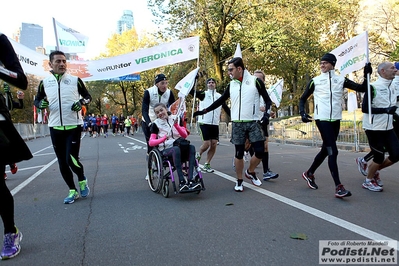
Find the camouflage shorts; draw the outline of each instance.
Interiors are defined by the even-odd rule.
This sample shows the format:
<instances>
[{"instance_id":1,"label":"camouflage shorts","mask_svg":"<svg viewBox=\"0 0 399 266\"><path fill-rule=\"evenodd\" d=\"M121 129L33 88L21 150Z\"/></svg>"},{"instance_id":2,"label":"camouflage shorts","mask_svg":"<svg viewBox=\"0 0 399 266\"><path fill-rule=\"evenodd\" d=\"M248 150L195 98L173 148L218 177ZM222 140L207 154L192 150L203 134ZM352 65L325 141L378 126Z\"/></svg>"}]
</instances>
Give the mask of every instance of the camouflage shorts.
<instances>
[{"instance_id":1,"label":"camouflage shorts","mask_svg":"<svg viewBox=\"0 0 399 266\"><path fill-rule=\"evenodd\" d=\"M231 142L235 145L241 145L245 144L245 140L248 138L251 144L252 143L260 141L264 141L265 139L261 126L255 121L251 121L249 122L233 122L232 125L232 135Z\"/></svg>"}]
</instances>

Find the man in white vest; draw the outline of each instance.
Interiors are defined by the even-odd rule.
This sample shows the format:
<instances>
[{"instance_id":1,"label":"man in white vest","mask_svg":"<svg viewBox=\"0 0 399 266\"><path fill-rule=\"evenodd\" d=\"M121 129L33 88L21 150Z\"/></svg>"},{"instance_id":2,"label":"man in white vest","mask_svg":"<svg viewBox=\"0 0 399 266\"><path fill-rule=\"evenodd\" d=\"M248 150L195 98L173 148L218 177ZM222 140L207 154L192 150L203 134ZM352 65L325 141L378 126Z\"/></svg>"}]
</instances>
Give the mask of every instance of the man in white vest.
<instances>
[{"instance_id":1,"label":"man in white vest","mask_svg":"<svg viewBox=\"0 0 399 266\"><path fill-rule=\"evenodd\" d=\"M153 121L157 118L154 111L154 107L156 103L164 103L168 107L175 102L175 98L172 92L168 87L168 80L166 76L162 73L155 76L154 86L147 89L144 93L142 104L142 119L141 124L142 128L147 144L147 155L151 151L151 147L148 144L150 137L150 126Z\"/></svg>"},{"instance_id":2,"label":"man in white vest","mask_svg":"<svg viewBox=\"0 0 399 266\"><path fill-rule=\"evenodd\" d=\"M198 117L198 120L200 128L200 134L202 138L203 142L199 150L196 155L196 159L199 161L203 153L208 150L207 155L206 161L203 166L202 170L209 173L215 172L211 167L210 163L216 151L217 145L219 138L219 125L221 114L221 108L223 108L229 116L230 114L230 110L227 105L223 102L222 107L217 108L210 112ZM206 81L207 90L203 91L196 92L196 96L200 101L199 106L200 111L208 106L210 106L214 102L221 97L221 94L216 91L216 82L214 78L208 78ZM194 90L190 90L190 94L194 96Z\"/></svg>"},{"instance_id":3,"label":"man in white vest","mask_svg":"<svg viewBox=\"0 0 399 266\"><path fill-rule=\"evenodd\" d=\"M337 162L338 152L336 141L340 131L340 122L342 118L342 101L344 88L348 88L357 91L362 92L366 91L367 85L367 74L372 72L370 63L366 64L364 71L364 80L362 84L358 84L346 78L335 73L335 65L337 60L334 54L330 53L325 53L320 60L320 66L321 74L311 79L300 99L299 108L302 121L306 123L312 122L311 117L305 111L305 104L308 98L313 94L314 102L314 119L323 141L320 152L316 155L311 165L308 170L302 173L302 178L306 181L309 188L314 189L318 189L314 174L324 160L328 157L328 164L330 172L335 184L335 197L340 198L351 196L351 192L345 189L340 180Z\"/></svg>"},{"instance_id":4,"label":"man in white vest","mask_svg":"<svg viewBox=\"0 0 399 266\"><path fill-rule=\"evenodd\" d=\"M245 170L245 175L254 185L259 186L262 184L255 172L256 166L261 162L264 151L264 142L265 138L262 131L261 127L257 122L259 117L260 97L264 100L266 107L264 122L267 123L270 115L271 100L267 93L263 81L250 74L245 68L242 58L236 57L228 61L228 73L231 79L232 79L221 97L208 107L194 113L194 116L202 115L215 109L220 106L230 97L231 100L232 137L231 141L235 146L235 167L237 179L234 190L238 192L243 192L243 175L244 163L243 159L246 139L247 135L256 155L251 158L249 168Z\"/></svg>"},{"instance_id":5,"label":"man in white vest","mask_svg":"<svg viewBox=\"0 0 399 266\"><path fill-rule=\"evenodd\" d=\"M88 196L90 191L87 179L84 173L84 168L79 159L79 153L82 127L83 121L81 112L82 106L90 103L92 98L87 90L83 81L78 77L70 75L67 71L67 62L65 54L61 51L53 51L49 57L49 65L51 69L51 75L46 78L39 83L38 90L34 103L37 108L42 109L48 108L50 112L48 127L49 125L51 139L55 153L57 157L60 171L63 178L69 189L69 194L64 200L64 204L72 204L80 197L85 198ZM77 174L80 193L79 194L74 181L74 173Z\"/></svg>"},{"instance_id":6,"label":"man in white vest","mask_svg":"<svg viewBox=\"0 0 399 266\"><path fill-rule=\"evenodd\" d=\"M398 71L393 63L389 62L383 62L378 67L379 78L375 82L371 84L371 114L369 114L368 101L369 95L367 91L362 103L363 121L363 127L367 136L370 148L373 155L373 160L369 163L367 176L361 187L378 193L383 190L378 171L391 165L399 161L399 141L393 126L393 121L398 118L397 112L397 92L399 88L393 81ZM385 151L390 155L385 158Z\"/></svg>"}]
</instances>

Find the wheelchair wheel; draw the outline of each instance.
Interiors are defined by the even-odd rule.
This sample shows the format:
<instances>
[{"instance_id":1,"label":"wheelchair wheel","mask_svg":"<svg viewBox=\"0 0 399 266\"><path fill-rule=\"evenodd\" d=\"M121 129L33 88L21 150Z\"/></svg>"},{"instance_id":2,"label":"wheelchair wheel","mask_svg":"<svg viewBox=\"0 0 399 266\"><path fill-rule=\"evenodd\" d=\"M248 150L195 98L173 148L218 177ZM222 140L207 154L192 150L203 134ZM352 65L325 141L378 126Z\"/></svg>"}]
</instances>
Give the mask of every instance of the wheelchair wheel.
<instances>
[{"instance_id":1,"label":"wheelchair wheel","mask_svg":"<svg viewBox=\"0 0 399 266\"><path fill-rule=\"evenodd\" d=\"M169 196L169 180L167 179L163 179L161 191L162 191L162 195L166 198L170 197Z\"/></svg>"},{"instance_id":2,"label":"wheelchair wheel","mask_svg":"<svg viewBox=\"0 0 399 266\"><path fill-rule=\"evenodd\" d=\"M160 153L157 149L153 149L149 154L148 159L148 172L149 176L148 181L149 186L152 191L157 193L160 191L163 177L163 166L162 157Z\"/></svg>"}]
</instances>

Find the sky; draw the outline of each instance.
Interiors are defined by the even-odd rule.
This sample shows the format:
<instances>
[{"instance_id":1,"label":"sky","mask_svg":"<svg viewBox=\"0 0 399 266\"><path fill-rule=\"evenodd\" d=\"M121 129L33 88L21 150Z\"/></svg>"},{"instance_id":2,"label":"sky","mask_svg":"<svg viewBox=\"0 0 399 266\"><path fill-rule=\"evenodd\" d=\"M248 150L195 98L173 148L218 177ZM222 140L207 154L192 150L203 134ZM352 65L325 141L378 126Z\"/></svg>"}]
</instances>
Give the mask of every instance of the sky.
<instances>
[{"instance_id":1,"label":"sky","mask_svg":"<svg viewBox=\"0 0 399 266\"><path fill-rule=\"evenodd\" d=\"M44 47L56 45L53 23L53 18L60 23L77 31L89 37L87 45L86 52L78 55L82 58L86 60L92 59L101 53L106 51L105 46L109 37L116 32L117 22L123 14L123 10L131 10L133 13L135 27L138 33L146 31L154 31L156 27L152 21L153 17L150 10L148 9L146 0L116 0L107 2L101 1L85 0L52 1L44 0L13 0L6 4L1 6L0 23L0 32L5 34L11 38L16 31L22 26L22 23L30 23L37 24L43 27Z\"/></svg>"}]
</instances>

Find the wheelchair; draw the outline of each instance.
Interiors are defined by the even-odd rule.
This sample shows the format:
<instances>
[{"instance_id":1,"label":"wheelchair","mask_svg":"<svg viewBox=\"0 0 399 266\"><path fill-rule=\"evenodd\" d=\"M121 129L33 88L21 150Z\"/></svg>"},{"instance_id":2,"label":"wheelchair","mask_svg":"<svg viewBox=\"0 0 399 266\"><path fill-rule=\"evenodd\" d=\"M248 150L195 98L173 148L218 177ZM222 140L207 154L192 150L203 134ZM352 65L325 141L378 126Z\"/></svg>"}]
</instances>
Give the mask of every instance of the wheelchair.
<instances>
[{"instance_id":1,"label":"wheelchair","mask_svg":"<svg viewBox=\"0 0 399 266\"><path fill-rule=\"evenodd\" d=\"M176 169L172 162L165 156L159 151L157 147L154 147L150 152L148 156L148 183L151 190L156 193L160 193L166 198L168 198L170 189L169 188L170 183L172 183L174 194L183 193L194 193L199 194L202 190L206 190L203 181L202 176L197 159L195 159L194 171L193 175L195 180L200 184L200 186L186 190L180 191L176 188L176 185L174 173ZM187 182L188 177L189 165L188 160L182 159L182 166L183 174Z\"/></svg>"}]
</instances>

